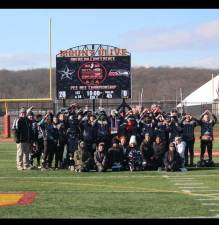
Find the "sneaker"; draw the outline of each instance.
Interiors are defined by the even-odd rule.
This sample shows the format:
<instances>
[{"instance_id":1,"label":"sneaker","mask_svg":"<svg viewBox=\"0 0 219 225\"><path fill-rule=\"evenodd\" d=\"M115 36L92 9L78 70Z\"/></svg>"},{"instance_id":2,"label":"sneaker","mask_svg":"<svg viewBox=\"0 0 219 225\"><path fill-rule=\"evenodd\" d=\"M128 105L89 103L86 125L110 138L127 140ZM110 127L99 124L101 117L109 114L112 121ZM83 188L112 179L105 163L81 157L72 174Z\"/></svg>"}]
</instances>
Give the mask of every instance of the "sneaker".
<instances>
[{"instance_id":1,"label":"sneaker","mask_svg":"<svg viewBox=\"0 0 219 225\"><path fill-rule=\"evenodd\" d=\"M134 170L134 167L132 166L129 167L131 172L135 171Z\"/></svg>"},{"instance_id":2,"label":"sneaker","mask_svg":"<svg viewBox=\"0 0 219 225\"><path fill-rule=\"evenodd\" d=\"M162 171L162 167L158 167L157 171L159 172Z\"/></svg>"},{"instance_id":3,"label":"sneaker","mask_svg":"<svg viewBox=\"0 0 219 225\"><path fill-rule=\"evenodd\" d=\"M185 168L180 168L180 171L183 172L187 172L187 169Z\"/></svg>"},{"instance_id":4,"label":"sneaker","mask_svg":"<svg viewBox=\"0 0 219 225\"><path fill-rule=\"evenodd\" d=\"M28 167L25 167L22 169L26 170L30 170L34 167L30 166L26 166Z\"/></svg>"},{"instance_id":5,"label":"sneaker","mask_svg":"<svg viewBox=\"0 0 219 225\"><path fill-rule=\"evenodd\" d=\"M21 167L17 167L17 171L18 170L20 171L24 169Z\"/></svg>"}]
</instances>

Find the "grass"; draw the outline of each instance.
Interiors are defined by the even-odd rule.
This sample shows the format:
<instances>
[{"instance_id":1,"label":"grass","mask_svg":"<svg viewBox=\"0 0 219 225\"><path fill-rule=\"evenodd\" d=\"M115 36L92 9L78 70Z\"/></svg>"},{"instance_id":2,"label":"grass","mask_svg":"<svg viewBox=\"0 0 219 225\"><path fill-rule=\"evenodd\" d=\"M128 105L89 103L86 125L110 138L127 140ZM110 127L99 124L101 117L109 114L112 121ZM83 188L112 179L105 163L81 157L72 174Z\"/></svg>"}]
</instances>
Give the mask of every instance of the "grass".
<instances>
[{"instance_id":1,"label":"grass","mask_svg":"<svg viewBox=\"0 0 219 225\"><path fill-rule=\"evenodd\" d=\"M219 172L218 168L201 169L192 169L185 173L178 172L170 173L153 171L127 172L129 171L100 173L95 172L83 173L74 173L66 170L54 171L40 171L36 170L26 171L17 171L15 162L16 154L16 147L14 143L0 143L0 192L14 192L33 191L38 193L32 204L6 207L0 207L0 218L172 218L187 217L191 218L202 217L215 217L218 213L209 209L219 209L219 206L203 205L201 201L195 200L198 198L217 198L212 202L219 202L219 184L218 180ZM176 182L184 184L188 183L203 183L202 187L207 186L209 190L218 190L218 192L205 192L205 190L195 189L190 192L183 191L186 187L181 187L175 184ZM215 162L219 164L219 158L214 158ZM194 180L185 180L190 178Z\"/></svg>"},{"instance_id":2,"label":"grass","mask_svg":"<svg viewBox=\"0 0 219 225\"><path fill-rule=\"evenodd\" d=\"M190 218L209 217L211 218L218 217L219 211L219 205L202 205L207 202L219 204L219 172L218 168L219 162L219 157L214 158L217 167L205 169L197 168L190 168L188 172L184 173L179 172L171 173L153 171L129 172L130 171L99 173L95 172L83 173L74 173L66 170L54 171L42 171L37 170L25 171L16 171L16 147L15 143L0 143L0 192L37 192L37 195L32 204L28 205L20 205L4 207L0 207L0 218L179 218L183 217ZM196 127L196 136L195 149L200 150L200 143L199 139L200 127ZM213 149L219 150L219 140L215 140ZM219 123L214 128L215 131L219 131ZM215 133L215 137L219 139L219 133ZM195 157L195 164L199 159L199 157ZM200 186L194 185L201 182ZM198 198L207 200L199 201ZM211 211L212 209L217 211Z\"/></svg>"}]
</instances>

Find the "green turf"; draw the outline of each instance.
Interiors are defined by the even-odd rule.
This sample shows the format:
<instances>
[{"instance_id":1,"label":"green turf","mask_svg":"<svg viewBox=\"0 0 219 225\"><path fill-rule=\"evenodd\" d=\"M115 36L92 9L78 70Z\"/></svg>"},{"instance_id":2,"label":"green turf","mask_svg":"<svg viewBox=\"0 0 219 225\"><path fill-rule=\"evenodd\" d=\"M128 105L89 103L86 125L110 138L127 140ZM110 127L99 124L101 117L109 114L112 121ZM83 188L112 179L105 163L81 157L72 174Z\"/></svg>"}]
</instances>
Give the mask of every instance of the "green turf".
<instances>
[{"instance_id":1,"label":"green turf","mask_svg":"<svg viewBox=\"0 0 219 225\"><path fill-rule=\"evenodd\" d=\"M219 209L219 206L210 206L203 205L196 198L206 198L205 192L194 191L190 194L183 192L182 188L174 184L185 178L193 178L195 183L202 182L204 186L208 186L212 190L218 190L218 192L212 192L218 200L219 205L219 170L216 168L206 170L193 168L184 173L180 172L170 173L154 171L130 172L126 171L122 172L115 172L99 173L95 172L83 173L74 173L66 170L54 171L41 171L37 170L25 171L17 171L15 161L16 151L16 147L14 143L0 144L0 192L10 192L33 191L37 192L37 196L31 205L0 207L0 218L170 218L189 217L193 218L200 217L215 217L219 212L209 211L209 209ZM219 158L214 158L215 162L219 163ZM179 181L172 180L177 178Z\"/></svg>"}]
</instances>

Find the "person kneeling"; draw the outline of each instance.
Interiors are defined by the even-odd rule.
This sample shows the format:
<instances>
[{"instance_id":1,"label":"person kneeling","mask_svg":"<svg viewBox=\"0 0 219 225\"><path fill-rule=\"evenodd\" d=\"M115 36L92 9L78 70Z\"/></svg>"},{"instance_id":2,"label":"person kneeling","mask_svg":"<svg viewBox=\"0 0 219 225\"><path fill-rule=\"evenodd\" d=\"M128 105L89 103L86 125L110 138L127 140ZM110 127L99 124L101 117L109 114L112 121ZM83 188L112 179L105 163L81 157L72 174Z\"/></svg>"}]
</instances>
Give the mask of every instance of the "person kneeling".
<instances>
[{"instance_id":1,"label":"person kneeling","mask_svg":"<svg viewBox=\"0 0 219 225\"><path fill-rule=\"evenodd\" d=\"M142 164L143 162L142 158L141 153L137 148L136 136L135 138L135 136L131 136L129 144L128 152L129 150L128 158L128 162L130 171L133 172L131 171L136 171L143 170Z\"/></svg>"},{"instance_id":2,"label":"person kneeling","mask_svg":"<svg viewBox=\"0 0 219 225\"><path fill-rule=\"evenodd\" d=\"M175 144L174 143L170 143L169 145L169 149L168 150L165 154L164 159L164 167L165 171L169 172L169 171L173 172L176 171L180 171L181 163L181 159L179 154L176 150Z\"/></svg>"},{"instance_id":3,"label":"person kneeling","mask_svg":"<svg viewBox=\"0 0 219 225\"><path fill-rule=\"evenodd\" d=\"M111 148L109 148L108 152L108 156L107 156L109 160L109 166L112 170L113 171L119 171L123 169L122 166L124 157L122 148L119 145L119 141L117 139L113 139L113 143Z\"/></svg>"},{"instance_id":4,"label":"person kneeling","mask_svg":"<svg viewBox=\"0 0 219 225\"><path fill-rule=\"evenodd\" d=\"M94 153L94 159L96 170L99 172L105 172L107 168L107 159L105 149L105 144L102 142L100 142L98 146L96 151Z\"/></svg>"},{"instance_id":5,"label":"person kneeling","mask_svg":"<svg viewBox=\"0 0 219 225\"><path fill-rule=\"evenodd\" d=\"M92 165L93 160L92 159L91 155L87 150L87 149L86 145L84 141L80 141L78 145L78 149L74 152L74 160L75 164L74 166L75 172L88 172L90 169Z\"/></svg>"}]
</instances>

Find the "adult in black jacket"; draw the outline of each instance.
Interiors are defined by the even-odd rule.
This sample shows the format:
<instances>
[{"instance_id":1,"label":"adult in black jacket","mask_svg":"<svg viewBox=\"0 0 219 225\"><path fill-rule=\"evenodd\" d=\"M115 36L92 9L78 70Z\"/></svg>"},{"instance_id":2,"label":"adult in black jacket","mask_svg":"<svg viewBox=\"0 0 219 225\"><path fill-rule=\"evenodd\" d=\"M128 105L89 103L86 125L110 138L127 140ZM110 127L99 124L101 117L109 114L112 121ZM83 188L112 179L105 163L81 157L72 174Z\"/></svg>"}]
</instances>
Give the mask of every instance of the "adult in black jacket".
<instances>
[{"instance_id":1,"label":"adult in black jacket","mask_svg":"<svg viewBox=\"0 0 219 225\"><path fill-rule=\"evenodd\" d=\"M82 122L80 124L81 129L82 133L82 138L85 143L86 143L87 149L91 154L93 156L95 149L94 150L93 145L96 141L97 136L97 132L96 117L95 115L94 115L89 115L88 114L87 119L82 120Z\"/></svg>"},{"instance_id":2,"label":"adult in black jacket","mask_svg":"<svg viewBox=\"0 0 219 225\"><path fill-rule=\"evenodd\" d=\"M111 145L110 138L111 137L110 132L109 122L106 114L103 110L97 118L95 126L96 126L96 131L95 129L96 137L96 141L97 143L104 142L106 146L107 150Z\"/></svg>"},{"instance_id":3,"label":"adult in black jacket","mask_svg":"<svg viewBox=\"0 0 219 225\"><path fill-rule=\"evenodd\" d=\"M67 136L66 132L67 132L64 121L65 120L61 120L60 122L59 118L63 117L65 115L63 114L59 114L58 121L58 124L57 122L56 126L58 130L58 137L57 150L55 154L55 169L59 169L63 168L63 158L64 148L67 141Z\"/></svg>"},{"instance_id":4,"label":"adult in black jacket","mask_svg":"<svg viewBox=\"0 0 219 225\"><path fill-rule=\"evenodd\" d=\"M37 158L37 165L38 169L41 169L41 164L40 162L42 154L44 151L44 145L43 136L43 132L41 128L38 124L42 119L42 115L41 114L37 114L35 117L35 121L34 130L36 127L37 131L34 133L37 134L36 146L35 145L36 151L32 156L31 160L34 160L32 159Z\"/></svg>"},{"instance_id":5,"label":"adult in black jacket","mask_svg":"<svg viewBox=\"0 0 219 225\"><path fill-rule=\"evenodd\" d=\"M121 136L120 139L120 144L119 144L123 152L123 169L125 170L129 170L128 160L128 156L129 152L127 140L125 136Z\"/></svg>"},{"instance_id":6,"label":"adult in black jacket","mask_svg":"<svg viewBox=\"0 0 219 225\"><path fill-rule=\"evenodd\" d=\"M64 132L66 131L66 135L67 151L65 162L65 167L67 167L71 169L71 170L75 169L73 168L74 162L74 153L76 150L78 146L78 142L80 138L80 135L79 122L76 115L72 114L68 117L68 121L67 125L66 125L61 122L62 125L60 126L62 127L60 131L62 130L62 135L60 136L62 140L60 143L62 142L61 146L64 150L65 134Z\"/></svg>"},{"instance_id":7,"label":"adult in black jacket","mask_svg":"<svg viewBox=\"0 0 219 225\"><path fill-rule=\"evenodd\" d=\"M30 110L27 114L28 119L31 121L32 125L33 135L33 140L32 138L30 149L31 147L30 158L30 162L32 167L34 163L34 158L37 158L37 167L40 168L40 161L42 152L40 148L38 148L38 135L39 133L37 121L34 116L34 113L31 111Z\"/></svg>"},{"instance_id":8,"label":"adult in black jacket","mask_svg":"<svg viewBox=\"0 0 219 225\"><path fill-rule=\"evenodd\" d=\"M190 166L193 166L194 152L194 147L195 139L194 130L197 125L199 125L199 121L195 118L191 116L191 115L187 113L184 117L183 115L181 122L180 120L180 124L182 128L182 135L183 141L187 142L186 143L185 152L185 166L188 166L188 151L190 155Z\"/></svg>"},{"instance_id":9,"label":"adult in black jacket","mask_svg":"<svg viewBox=\"0 0 219 225\"><path fill-rule=\"evenodd\" d=\"M56 123L55 120L57 121L57 117L54 118L54 123L53 120L53 114L51 113L47 113L43 119L38 123L40 126L43 132L44 146L44 150L42 164L42 170L47 169L51 169L52 167L52 163L54 156L54 155L57 150L58 136L59 138L58 130L55 123Z\"/></svg>"},{"instance_id":10,"label":"adult in black jacket","mask_svg":"<svg viewBox=\"0 0 219 225\"><path fill-rule=\"evenodd\" d=\"M113 142L113 144L111 148L109 148L108 152L109 166L113 171L120 170L122 169L123 161L124 157L122 149L119 145L119 141L116 139L114 139Z\"/></svg>"},{"instance_id":11,"label":"adult in black jacket","mask_svg":"<svg viewBox=\"0 0 219 225\"><path fill-rule=\"evenodd\" d=\"M31 168L29 157L30 153L30 146L33 139L33 135L32 122L27 118L26 109L22 107L19 113L19 118L15 119L13 123L12 129L15 137L15 139L17 146L17 168L18 170L29 169Z\"/></svg>"},{"instance_id":12,"label":"adult in black jacket","mask_svg":"<svg viewBox=\"0 0 219 225\"><path fill-rule=\"evenodd\" d=\"M212 162L212 152L214 136L213 135L213 128L214 126L217 122L217 117L208 110L206 110L200 117L199 124L200 122L201 130L201 137L200 135L201 143L201 149L200 160L203 161L204 159L204 155L207 147L208 156L210 162Z\"/></svg>"}]
</instances>

